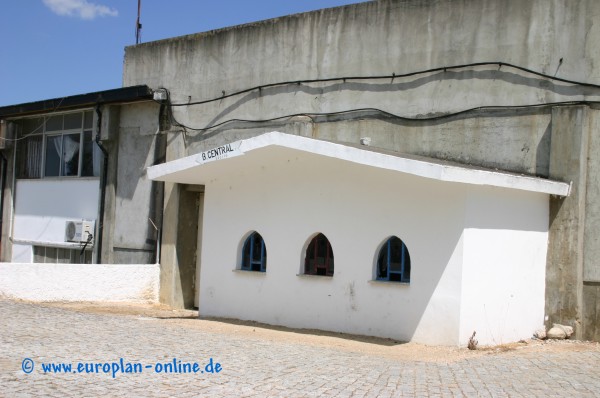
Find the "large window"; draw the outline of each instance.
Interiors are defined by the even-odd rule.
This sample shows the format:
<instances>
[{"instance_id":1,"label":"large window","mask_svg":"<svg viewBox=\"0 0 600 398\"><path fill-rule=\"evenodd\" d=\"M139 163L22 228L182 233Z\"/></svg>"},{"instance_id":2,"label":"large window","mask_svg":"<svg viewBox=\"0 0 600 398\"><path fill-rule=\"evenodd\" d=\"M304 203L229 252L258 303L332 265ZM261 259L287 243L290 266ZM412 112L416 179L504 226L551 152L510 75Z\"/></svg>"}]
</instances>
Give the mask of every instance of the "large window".
<instances>
[{"instance_id":1,"label":"large window","mask_svg":"<svg viewBox=\"0 0 600 398\"><path fill-rule=\"evenodd\" d=\"M267 260L267 250L262 236L258 232L254 232L245 240L242 252L242 259L241 268L242 270L253 271L266 272Z\"/></svg>"},{"instance_id":2,"label":"large window","mask_svg":"<svg viewBox=\"0 0 600 398\"><path fill-rule=\"evenodd\" d=\"M409 253L404 242L397 237L393 236L386 241L380 250L377 263L377 280L383 280L410 283L411 262Z\"/></svg>"},{"instance_id":3,"label":"large window","mask_svg":"<svg viewBox=\"0 0 600 398\"><path fill-rule=\"evenodd\" d=\"M333 276L334 270L334 257L331 245L328 239L322 233L318 233L310 242L306 251L305 260L305 274L314 275Z\"/></svg>"},{"instance_id":4,"label":"large window","mask_svg":"<svg viewBox=\"0 0 600 398\"><path fill-rule=\"evenodd\" d=\"M72 177L91 177L99 175L100 167L101 153L93 139L93 111L87 111L26 119L22 119L17 148L17 178Z\"/></svg>"}]
</instances>

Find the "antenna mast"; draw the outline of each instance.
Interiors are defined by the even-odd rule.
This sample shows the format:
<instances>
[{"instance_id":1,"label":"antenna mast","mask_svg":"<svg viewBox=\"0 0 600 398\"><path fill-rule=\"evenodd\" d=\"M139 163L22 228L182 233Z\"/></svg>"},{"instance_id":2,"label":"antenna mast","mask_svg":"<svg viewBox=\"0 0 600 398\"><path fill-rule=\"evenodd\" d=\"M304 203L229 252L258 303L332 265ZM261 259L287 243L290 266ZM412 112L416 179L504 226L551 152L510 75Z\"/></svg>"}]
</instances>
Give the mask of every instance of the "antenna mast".
<instances>
[{"instance_id":1,"label":"antenna mast","mask_svg":"<svg viewBox=\"0 0 600 398\"><path fill-rule=\"evenodd\" d=\"M138 8L136 24L136 45L140 43L141 39L141 34L142 24L140 23L141 5L141 0L138 0Z\"/></svg>"}]
</instances>

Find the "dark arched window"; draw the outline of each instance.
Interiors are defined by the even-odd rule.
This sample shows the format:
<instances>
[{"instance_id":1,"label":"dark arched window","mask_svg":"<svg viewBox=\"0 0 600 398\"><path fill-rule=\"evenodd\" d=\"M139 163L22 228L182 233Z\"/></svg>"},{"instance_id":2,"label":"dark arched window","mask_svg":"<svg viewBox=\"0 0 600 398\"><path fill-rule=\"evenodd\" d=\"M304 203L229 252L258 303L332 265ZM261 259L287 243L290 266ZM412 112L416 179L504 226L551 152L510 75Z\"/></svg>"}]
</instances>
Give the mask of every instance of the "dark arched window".
<instances>
[{"instance_id":1,"label":"dark arched window","mask_svg":"<svg viewBox=\"0 0 600 398\"><path fill-rule=\"evenodd\" d=\"M253 232L246 240L243 247L241 269L243 270L265 272L267 264L267 250L262 236L258 232Z\"/></svg>"},{"instance_id":2,"label":"dark arched window","mask_svg":"<svg viewBox=\"0 0 600 398\"><path fill-rule=\"evenodd\" d=\"M334 270L334 256L332 248L327 238L322 233L318 233L310 242L306 251L305 262L305 274L316 275L333 276Z\"/></svg>"},{"instance_id":3,"label":"dark arched window","mask_svg":"<svg viewBox=\"0 0 600 398\"><path fill-rule=\"evenodd\" d=\"M382 280L402 282L410 283L411 263L410 256L405 244L398 238L394 236L386 241L379 252L377 264L377 279Z\"/></svg>"}]
</instances>

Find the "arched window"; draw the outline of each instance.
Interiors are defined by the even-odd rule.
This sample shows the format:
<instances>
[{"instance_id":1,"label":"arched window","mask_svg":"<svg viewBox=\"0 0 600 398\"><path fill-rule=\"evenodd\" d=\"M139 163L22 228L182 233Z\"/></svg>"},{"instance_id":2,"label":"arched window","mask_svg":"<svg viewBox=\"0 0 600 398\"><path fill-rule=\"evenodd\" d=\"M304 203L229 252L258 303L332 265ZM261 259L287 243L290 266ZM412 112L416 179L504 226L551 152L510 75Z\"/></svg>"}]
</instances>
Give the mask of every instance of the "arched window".
<instances>
[{"instance_id":1,"label":"arched window","mask_svg":"<svg viewBox=\"0 0 600 398\"><path fill-rule=\"evenodd\" d=\"M306 251L305 262L305 274L316 275L333 276L334 270L334 256L332 248L327 238L322 233L318 233L310 242Z\"/></svg>"},{"instance_id":2,"label":"arched window","mask_svg":"<svg viewBox=\"0 0 600 398\"><path fill-rule=\"evenodd\" d=\"M246 240L243 247L241 269L243 270L265 272L267 264L267 250L262 236L258 232L253 232Z\"/></svg>"},{"instance_id":3,"label":"arched window","mask_svg":"<svg viewBox=\"0 0 600 398\"><path fill-rule=\"evenodd\" d=\"M410 256L405 244L397 237L393 236L386 241L379 252L377 264L377 279L382 280L402 282L406 283L410 282L411 264Z\"/></svg>"}]
</instances>

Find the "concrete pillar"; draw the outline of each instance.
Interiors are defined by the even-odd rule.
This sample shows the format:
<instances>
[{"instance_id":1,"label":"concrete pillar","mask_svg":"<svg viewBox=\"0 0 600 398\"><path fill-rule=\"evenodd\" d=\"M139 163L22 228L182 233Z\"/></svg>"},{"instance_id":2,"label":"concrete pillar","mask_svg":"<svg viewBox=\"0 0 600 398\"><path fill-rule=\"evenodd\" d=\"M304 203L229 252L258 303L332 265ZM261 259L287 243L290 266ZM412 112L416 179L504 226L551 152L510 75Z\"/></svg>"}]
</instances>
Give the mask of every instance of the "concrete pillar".
<instances>
[{"instance_id":1,"label":"concrete pillar","mask_svg":"<svg viewBox=\"0 0 600 398\"><path fill-rule=\"evenodd\" d=\"M2 193L2 198L3 204L1 218L2 216L1 245L0 262L10 262L12 259L12 231L14 211L14 193L13 189L14 185L14 152L13 147L11 147L2 152L6 159L6 165L4 185L4 190Z\"/></svg>"},{"instance_id":2,"label":"concrete pillar","mask_svg":"<svg viewBox=\"0 0 600 398\"><path fill-rule=\"evenodd\" d=\"M582 338L586 340L600 341L600 210L600 108L589 107L589 145L587 165L587 179L585 209L583 280L583 313Z\"/></svg>"},{"instance_id":3,"label":"concrete pillar","mask_svg":"<svg viewBox=\"0 0 600 398\"><path fill-rule=\"evenodd\" d=\"M113 241L116 207L116 193L118 162L120 106L104 106L101 108L102 114L102 119L100 129L101 144L105 147L108 153L106 173L106 185L104 195L104 213L102 231L102 244L100 256L100 261L105 264L110 264L114 263Z\"/></svg>"},{"instance_id":4,"label":"concrete pillar","mask_svg":"<svg viewBox=\"0 0 600 398\"><path fill-rule=\"evenodd\" d=\"M173 183L165 183L164 188L164 193L165 197L164 204L162 233L160 267L160 283L159 298L160 302L178 308L183 308L183 300L176 298L181 295L176 293L181 291L181 285L177 282L179 279L177 269L177 252L176 248L177 238L177 228L179 205L179 195L180 185Z\"/></svg>"},{"instance_id":5,"label":"concrete pillar","mask_svg":"<svg viewBox=\"0 0 600 398\"><path fill-rule=\"evenodd\" d=\"M194 308L194 301L196 270L196 259L199 213L199 192L187 190L183 184L165 183L165 210L163 216L162 245L161 257L160 290L159 298L161 302L176 308Z\"/></svg>"},{"instance_id":6,"label":"concrete pillar","mask_svg":"<svg viewBox=\"0 0 600 398\"><path fill-rule=\"evenodd\" d=\"M566 198L551 197L550 202L550 224L546 279L546 314L548 318L545 326L557 323L573 326L575 330L575 338L582 339L583 274L584 252L584 237L586 214L587 164L589 145L589 108L585 106L573 106L571 107L555 107L552 112L552 126L549 171L549 178L572 183L571 195Z\"/></svg>"},{"instance_id":7,"label":"concrete pillar","mask_svg":"<svg viewBox=\"0 0 600 398\"><path fill-rule=\"evenodd\" d=\"M194 192L179 184L171 183L165 183L164 190L164 204L160 269L160 286L159 301L176 308L192 308L194 304L194 290L196 263L196 257L199 211L199 192ZM185 156L185 150L182 133L178 135L169 137L166 150L166 160L170 161Z\"/></svg>"}]
</instances>

